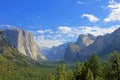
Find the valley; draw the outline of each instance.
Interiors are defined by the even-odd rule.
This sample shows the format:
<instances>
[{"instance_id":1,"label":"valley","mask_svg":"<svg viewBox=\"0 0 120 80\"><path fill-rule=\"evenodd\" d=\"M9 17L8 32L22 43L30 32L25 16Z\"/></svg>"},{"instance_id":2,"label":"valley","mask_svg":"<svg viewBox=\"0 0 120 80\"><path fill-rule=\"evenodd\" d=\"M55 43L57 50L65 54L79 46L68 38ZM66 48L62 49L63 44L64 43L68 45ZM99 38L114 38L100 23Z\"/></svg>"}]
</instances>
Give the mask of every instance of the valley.
<instances>
[{"instance_id":1,"label":"valley","mask_svg":"<svg viewBox=\"0 0 120 80\"><path fill-rule=\"evenodd\" d=\"M120 0L0 0L0 80L120 80Z\"/></svg>"},{"instance_id":2,"label":"valley","mask_svg":"<svg viewBox=\"0 0 120 80\"><path fill-rule=\"evenodd\" d=\"M17 46L19 44L22 42L13 43L15 42L13 40L17 39L19 41L17 36L11 35L10 34L14 34L14 31L18 32L17 31L20 29L14 29L9 29L6 34L5 32L6 30L1 30L0 33L0 79L3 80L80 80L92 80L96 79L101 80L107 79L105 80L112 80L114 79L119 80L120 78L120 77L116 75L119 74L120 52L116 52L120 50L119 44L119 40L120 36L119 37L120 31L120 29L115 30L113 33L102 36L95 37L91 35L85 36L87 35L80 35L76 43L70 43L64 44L54 48L49 52L51 53L46 53L46 55L51 55L51 57L49 56L45 58L41 59L39 58L43 58L40 56L44 55L45 56L44 54L39 52L35 54L38 54L37 59L32 57L29 56L24 53L23 54ZM99 42L101 42L100 45L103 42L104 45L102 45L103 49L97 46ZM117 67L111 70L114 72L115 73L110 73L110 69L115 66ZM24 43L23 47L26 48L27 43ZM26 37L24 35L23 40L24 41ZM33 45L35 45L30 43L29 47ZM9 39L7 34L8 32L9 34ZM115 77L108 77L109 75ZM95 52L95 51L100 51L96 53ZM28 37L27 41L29 39L29 35ZM87 51L88 54L85 53ZM84 50L84 53L80 53L83 52ZM102 40L102 41L99 40L103 39ZM30 48L31 50L33 49L31 48ZM95 69L95 71L92 70ZM8 41L11 40L10 42ZM93 47L94 45L94 48L91 47ZM94 64L96 65L91 65ZM104 75L101 74L103 74L104 72ZM114 41L114 45L113 43Z\"/></svg>"}]
</instances>

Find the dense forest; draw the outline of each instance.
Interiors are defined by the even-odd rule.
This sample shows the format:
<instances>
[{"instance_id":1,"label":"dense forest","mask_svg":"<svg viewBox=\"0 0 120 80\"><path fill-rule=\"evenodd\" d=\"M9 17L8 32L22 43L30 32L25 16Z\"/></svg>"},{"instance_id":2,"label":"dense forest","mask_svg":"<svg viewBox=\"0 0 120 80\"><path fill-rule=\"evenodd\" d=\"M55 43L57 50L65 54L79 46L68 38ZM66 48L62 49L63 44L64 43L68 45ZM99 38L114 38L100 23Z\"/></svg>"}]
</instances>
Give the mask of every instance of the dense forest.
<instances>
[{"instance_id":1,"label":"dense forest","mask_svg":"<svg viewBox=\"0 0 120 80\"><path fill-rule=\"evenodd\" d=\"M89 59L83 62L79 62L78 60L75 64L66 63L62 61L61 61L58 63L43 62L29 63L29 61L27 60L19 62L15 59L10 57L8 57L12 59L7 60L5 57L8 55L0 55L0 80L120 80L120 56L119 52L116 51L111 54L111 58L109 55L109 59L106 59L106 61L101 61L98 56L94 53ZM24 62L26 63L23 63Z\"/></svg>"},{"instance_id":2,"label":"dense forest","mask_svg":"<svg viewBox=\"0 0 120 80\"><path fill-rule=\"evenodd\" d=\"M76 66L72 69L68 69L68 65L62 63L60 64L59 65L56 71L56 74L50 76L50 80L120 80L120 54L116 51L114 51L111 55L111 56L108 60L108 61L101 62L99 58L95 53L86 61L82 63L78 61L76 64Z\"/></svg>"}]
</instances>

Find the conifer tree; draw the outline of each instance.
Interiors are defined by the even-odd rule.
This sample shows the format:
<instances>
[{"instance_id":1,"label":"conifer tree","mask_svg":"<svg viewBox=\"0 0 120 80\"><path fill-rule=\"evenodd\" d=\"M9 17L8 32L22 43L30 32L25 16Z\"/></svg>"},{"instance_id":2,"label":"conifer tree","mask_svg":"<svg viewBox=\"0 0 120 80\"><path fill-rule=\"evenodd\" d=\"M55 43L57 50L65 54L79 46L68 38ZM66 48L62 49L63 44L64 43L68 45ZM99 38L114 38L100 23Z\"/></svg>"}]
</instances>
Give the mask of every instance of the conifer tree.
<instances>
[{"instance_id":1,"label":"conifer tree","mask_svg":"<svg viewBox=\"0 0 120 80\"><path fill-rule=\"evenodd\" d=\"M49 76L49 80L55 80L55 78L54 74L51 73Z\"/></svg>"},{"instance_id":2,"label":"conifer tree","mask_svg":"<svg viewBox=\"0 0 120 80\"><path fill-rule=\"evenodd\" d=\"M68 65L64 64L61 60L59 66L58 64L57 72L56 77L57 75L56 80L67 80L67 74L68 76L67 71L67 66Z\"/></svg>"},{"instance_id":3,"label":"conifer tree","mask_svg":"<svg viewBox=\"0 0 120 80\"><path fill-rule=\"evenodd\" d=\"M85 64L86 67L91 69L91 70L93 74L94 80L96 80L96 79L101 77L102 69L102 67L99 59L97 55L96 54L95 52L91 57Z\"/></svg>"},{"instance_id":4,"label":"conifer tree","mask_svg":"<svg viewBox=\"0 0 120 80\"><path fill-rule=\"evenodd\" d=\"M76 80L80 80L81 79L82 69L81 63L78 61L76 63L75 74L75 78Z\"/></svg>"},{"instance_id":5,"label":"conifer tree","mask_svg":"<svg viewBox=\"0 0 120 80\"><path fill-rule=\"evenodd\" d=\"M68 72L67 70L67 80L75 80L73 73L70 69Z\"/></svg>"},{"instance_id":6,"label":"conifer tree","mask_svg":"<svg viewBox=\"0 0 120 80\"><path fill-rule=\"evenodd\" d=\"M105 65L104 69L105 79L108 80L120 80L120 54L119 53L115 51L112 56L111 60Z\"/></svg>"},{"instance_id":7,"label":"conifer tree","mask_svg":"<svg viewBox=\"0 0 120 80\"><path fill-rule=\"evenodd\" d=\"M86 80L94 80L93 74L91 70L88 68L87 77L86 75Z\"/></svg>"}]
</instances>

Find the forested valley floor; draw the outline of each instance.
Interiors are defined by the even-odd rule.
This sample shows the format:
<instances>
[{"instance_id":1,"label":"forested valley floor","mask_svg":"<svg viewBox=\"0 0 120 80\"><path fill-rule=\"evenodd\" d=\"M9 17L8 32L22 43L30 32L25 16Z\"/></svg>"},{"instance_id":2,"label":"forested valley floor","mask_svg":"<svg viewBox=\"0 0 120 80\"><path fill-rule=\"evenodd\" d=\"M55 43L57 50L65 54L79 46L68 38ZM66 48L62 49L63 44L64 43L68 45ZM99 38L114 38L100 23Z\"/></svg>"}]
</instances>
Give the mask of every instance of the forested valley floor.
<instances>
[{"instance_id":1,"label":"forested valley floor","mask_svg":"<svg viewBox=\"0 0 120 80\"><path fill-rule=\"evenodd\" d=\"M28 63L30 62L26 59L22 61L21 62L9 55L9 58L7 55L0 55L0 80L120 80L120 53L116 51L114 52L108 57L110 58L103 61L94 53L89 59L84 62L77 61L77 62L73 64L67 63L63 62L65 61L55 62L44 62ZM7 58L5 57L7 56Z\"/></svg>"}]
</instances>

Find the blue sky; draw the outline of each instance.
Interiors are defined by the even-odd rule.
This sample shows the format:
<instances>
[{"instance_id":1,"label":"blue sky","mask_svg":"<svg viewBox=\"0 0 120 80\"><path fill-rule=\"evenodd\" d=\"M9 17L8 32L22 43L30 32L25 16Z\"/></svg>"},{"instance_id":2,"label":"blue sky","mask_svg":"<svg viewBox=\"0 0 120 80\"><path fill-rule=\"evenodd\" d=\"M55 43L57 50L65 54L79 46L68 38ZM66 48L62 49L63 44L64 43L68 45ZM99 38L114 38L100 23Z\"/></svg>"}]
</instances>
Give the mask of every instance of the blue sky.
<instances>
[{"instance_id":1,"label":"blue sky","mask_svg":"<svg viewBox=\"0 0 120 80\"><path fill-rule=\"evenodd\" d=\"M120 23L120 0L0 0L0 26L1 28L6 27L15 27L24 28L22 29L28 30L34 33L35 37L36 40L39 45L46 45L45 48L47 45L51 45L51 46L63 43L65 42L74 41L76 40L79 34L85 34L90 33L94 35L101 35L112 32L114 30L119 27ZM50 43L51 41L51 44L47 44Z\"/></svg>"}]
</instances>

